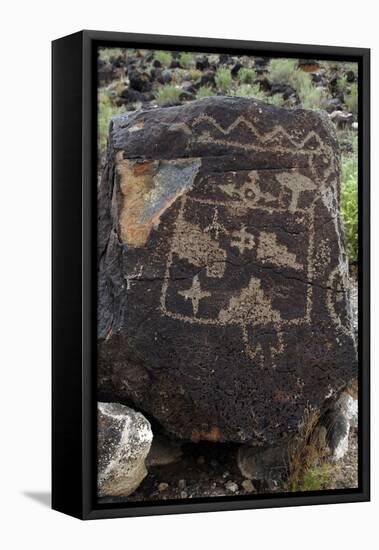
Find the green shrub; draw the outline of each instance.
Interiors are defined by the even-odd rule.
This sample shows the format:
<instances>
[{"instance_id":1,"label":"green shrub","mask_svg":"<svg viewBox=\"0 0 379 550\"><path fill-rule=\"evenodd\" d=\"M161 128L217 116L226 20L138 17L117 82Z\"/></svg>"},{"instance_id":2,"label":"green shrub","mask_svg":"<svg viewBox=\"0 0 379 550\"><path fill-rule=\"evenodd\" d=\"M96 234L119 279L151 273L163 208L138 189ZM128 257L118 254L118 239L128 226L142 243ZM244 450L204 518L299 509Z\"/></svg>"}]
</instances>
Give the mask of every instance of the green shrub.
<instances>
[{"instance_id":1,"label":"green shrub","mask_svg":"<svg viewBox=\"0 0 379 550\"><path fill-rule=\"evenodd\" d=\"M201 71L197 69L190 69L188 75L190 79L190 80L194 81L201 77Z\"/></svg>"},{"instance_id":2,"label":"green shrub","mask_svg":"<svg viewBox=\"0 0 379 550\"><path fill-rule=\"evenodd\" d=\"M175 85L170 84L166 84L159 89L156 95L156 100L158 105L165 106L178 104L180 102L179 97L180 99L181 89L176 87Z\"/></svg>"},{"instance_id":3,"label":"green shrub","mask_svg":"<svg viewBox=\"0 0 379 550\"><path fill-rule=\"evenodd\" d=\"M182 52L179 57L179 63L182 68L187 69L191 68L194 64L194 61L193 54L186 52Z\"/></svg>"},{"instance_id":4,"label":"green shrub","mask_svg":"<svg viewBox=\"0 0 379 550\"><path fill-rule=\"evenodd\" d=\"M274 94L274 95L267 97L266 98L267 103L271 104L275 106L283 106L284 102L283 96L280 94Z\"/></svg>"},{"instance_id":5,"label":"green shrub","mask_svg":"<svg viewBox=\"0 0 379 550\"><path fill-rule=\"evenodd\" d=\"M297 61L289 59L273 59L270 64L270 78L273 84L286 84L295 90L303 107L306 108L324 108L327 97L326 91L322 88L316 87L313 84L310 74L303 71L297 68Z\"/></svg>"},{"instance_id":6,"label":"green shrub","mask_svg":"<svg viewBox=\"0 0 379 550\"><path fill-rule=\"evenodd\" d=\"M352 154L344 155L342 159L341 191L340 202L340 209L344 227L347 252L350 264L355 264L358 260L358 170L357 147L357 139L355 136L353 144L354 150Z\"/></svg>"},{"instance_id":7,"label":"green shrub","mask_svg":"<svg viewBox=\"0 0 379 550\"><path fill-rule=\"evenodd\" d=\"M335 478L335 470L331 464L325 463L320 464L322 465L313 465L305 470L301 484L298 490L303 491L313 491L327 489L331 488Z\"/></svg>"},{"instance_id":8,"label":"green shrub","mask_svg":"<svg viewBox=\"0 0 379 550\"><path fill-rule=\"evenodd\" d=\"M255 72L252 68L248 68L242 67L238 72L238 78L240 82L245 84L249 84L253 83L255 76Z\"/></svg>"},{"instance_id":9,"label":"green shrub","mask_svg":"<svg viewBox=\"0 0 379 550\"><path fill-rule=\"evenodd\" d=\"M336 85L336 89L338 93L345 93L347 85L347 81L346 76L338 76L337 78Z\"/></svg>"},{"instance_id":10,"label":"green shrub","mask_svg":"<svg viewBox=\"0 0 379 550\"><path fill-rule=\"evenodd\" d=\"M218 91L225 93L229 90L232 83L232 78L230 69L222 66L217 69L215 77L215 81L216 85Z\"/></svg>"},{"instance_id":11,"label":"green shrub","mask_svg":"<svg viewBox=\"0 0 379 550\"><path fill-rule=\"evenodd\" d=\"M326 107L327 99L327 94L325 89L321 87L317 87L313 86L309 87L305 86L299 90L298 94L301 104L303 108L312 109L322 109Z\"/></svg>"},{"instance_id":12,"label":"green shrub","mask_svg":"<svg viewBox=\"0 0 379 550\"><path fill-rule=\"evenodd\" d=\"M343 68L345 72L352 71L356 79L358 76L358 63L354 62L349 62L347 63L343 63Z\"/></svg>"},{"instance_id":13,"label":"green shrub","mask_svg":"<svg viewBox=\"0 0 379 550\"><path fill-rule=\"evenodd\" d=\"M107 92L103 91L99 91L98 96L98 144L99 152L100 156L104 154L106 150L109 126L110 120L112 116L122 113L125 110L121 107L118 107L112 104L110 96Z\"/></svg>"},{"instance_id":14,"label":"green shrub","mask_svg":"<svg viewBox=\"0 0 379 550\"><path fill-rule=\"evenodd\" d=\"M209 86L204 85L199 88L197 92L197 97L200 98L213 96L214 94L211 87Z\"/></svg>"},{"instance_id":15,"label":"green shrub","mask_svg":"<svg viewBox=\"0 0 379 550\"><path fill-rule=\"evenodd\" d=\"M167 51L160 50L156 50L154 54L154 59L158 61L162 66L167 67L170 65L172 58L171 53Z\"/></svg>"},{"instance_id":16,"label":"green shrub","mask_svg":"<svg viewBox=\"0 0 379 550\"><path fill-rule=\"evenodd\" d=\"M270 70L269 77L272 83L276 84L280 84L284 83L286 84L290 84L294 71L296 71L297 61L292 59L273 59L270 63Z\"/></svg>"},{"instance_id":17,"label":"green shrub","mask_svg":"<svg viewBox=\"0 0 379 550\"><path fill-rule=\"evenodd\" d=\"M350 88L350 93L345 95L345 103L349 111L354 114L357 114L358 110L358 88L357 84L352 84Z\"/></svg>"},{"instance_id":18,"label":"green shrub","mask_svg":"<svg viewBox=\"0 0 379 550\"><path fill-rule=\"evenodd\" d=\"M111 58L115 58L127 54L128 50L127 50L123 48L112 48L107 47L103 48L99 48L98 53L99 58L103 61L107 61L108 62Z\"/></svg>"},{"instance_id":19,"label":"green shrub","mask_svg":"<svg viewBox=\"0 0 379 550\"><path fill-rule=\"evenodd\" d=\"M241 97L250 97L258 99L266 99L265 95L264 94L260 89L260 85L258 83L253 85L248 84L244 84L238 87L233 93L233 95Z\"/></svg>"},{"instance_id":20,"label":"green shrub","mask_svg":"<svg viewBox=\"0 0 379 550\"><path fill-rule=\"evenodd\" d=\"M308 95L314 87L311 78L309 74L300 69L296 69L290 77L289 84L293 89L295 89L300 100Z\"/></svg>"}]
</instances>

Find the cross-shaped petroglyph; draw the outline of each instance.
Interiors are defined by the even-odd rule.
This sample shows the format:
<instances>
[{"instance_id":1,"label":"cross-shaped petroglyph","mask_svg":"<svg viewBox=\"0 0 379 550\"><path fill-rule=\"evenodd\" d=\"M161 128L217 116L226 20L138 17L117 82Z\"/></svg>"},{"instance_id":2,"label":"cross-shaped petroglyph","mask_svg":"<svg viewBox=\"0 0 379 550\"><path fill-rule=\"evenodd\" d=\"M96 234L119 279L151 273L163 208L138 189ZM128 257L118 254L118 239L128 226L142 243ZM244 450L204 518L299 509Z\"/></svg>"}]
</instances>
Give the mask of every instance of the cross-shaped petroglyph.
<instances>
[{"instance_id":1,"label":"cross-shaped petroglyph","mask_svg":"<svg viewBox=\"0 0 379 550\"><path fill-rule=\"evenodd\" d=\"M191 300L194 314L196 316L198 312L199 307L199 303L201 299L211 296L211 293L207 291L202 291L200 282L196 274L193 279L192 284L190 289L177 292L181 295L187 300Z\"/></svg>"},{"instance_id":2,"label":"cross-shaped petroglyph","mask_svg":"<svg viewBox=\"0 0 379 550\"><path fill-rule=\"evenodd\" d=\"M214 234L217 241L221 232L228 233L226 229L223 225L218 222L218 208L216 205L214 208L214 215L212 221L204 230L206 232L214 232Z\"/></svg>"},{"instance_id":3,"label":"cross-shaped petroglyph","mask_svg":"<svg viewBox=\"0 0 379 550\"><path fill-rule=\"evenodd\" d=\"M239 231L234 231L231 236L235 239L230 242L232 247L237 247L242 255L246 250L250 250L254 249L255 243L254 236L247 231L246 226L243 225Z\"/></svg>"}]
</instances>

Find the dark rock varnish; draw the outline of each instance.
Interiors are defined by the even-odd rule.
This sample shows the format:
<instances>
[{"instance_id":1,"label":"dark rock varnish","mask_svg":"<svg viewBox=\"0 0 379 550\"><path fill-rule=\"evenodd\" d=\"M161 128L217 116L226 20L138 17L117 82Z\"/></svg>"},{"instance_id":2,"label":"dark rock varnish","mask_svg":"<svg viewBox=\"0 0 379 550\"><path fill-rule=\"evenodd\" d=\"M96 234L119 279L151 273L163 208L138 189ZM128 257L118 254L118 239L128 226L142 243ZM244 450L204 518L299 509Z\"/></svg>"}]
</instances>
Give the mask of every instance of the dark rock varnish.
<instances>
[{"instance_id":1,"label":"dark rock varnish","mask_svg":"<svg viewBox=\"0 0 379 550\"><path fill-rule=\"evenodd\" d=\"M280 109L252 99L213 97L180 106L125 114L114 118L110 126L108 156L99 192L98 365L99 398L131 404L159 422L168 433L189 440L248 442L254 445L273 445L297 430L307 406L318 407L356 375L356 352L351 327L348 273L339 212L339 160L335 134L326 116L317 111Z\"/></svg>"}]
</instances>

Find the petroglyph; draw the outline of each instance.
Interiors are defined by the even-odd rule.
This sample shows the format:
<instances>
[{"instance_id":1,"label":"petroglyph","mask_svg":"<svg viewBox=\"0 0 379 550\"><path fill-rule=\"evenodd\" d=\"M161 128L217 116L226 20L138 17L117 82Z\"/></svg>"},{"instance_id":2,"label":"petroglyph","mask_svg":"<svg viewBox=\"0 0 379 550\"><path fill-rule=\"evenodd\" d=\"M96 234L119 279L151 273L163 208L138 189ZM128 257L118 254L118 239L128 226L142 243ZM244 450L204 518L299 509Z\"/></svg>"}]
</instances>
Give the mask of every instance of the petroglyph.
<instances>
[{"instance_id":1,"label":"petroglyph","mask_svg":"<svg viewBox=\"0 0 379 550\"><path fill-rule=\"evenodd\" d=\"M282 174L278 174L277 178L281 184L289 189L292 195L291 200L289 207L289 212L294 213L298 208L298 204L299 198L301 193L305 191L311 191L316 189L316 185L308 178L300 174L288 174L284 173Z\"/></svg>"},{"instance_id":2,"label":"petroglyph","mask_svg":"<svg viewBox=\"0 0 379 550\"><path fill-rule=\"evenodd\" d=\"M179 291L179 294L183 296L187 301L188 299L192 302L193 312L196 317L198 312L200 300L207 297L211 296L211 293L207 291L202 290L197 274L193 279L191 287L189 290Z\"/></svg>"},{"instance_id":3,"label":"petroglyph","mask_svg":"<svg viewBox=\"0 0 379 550\"><path fill-rule=\"evenodd\" d=\"M243 225L240 230L232 232L232 237L231 246L237 248L242 255L246 250L252 250L255 246L255 241L253 235L249 233L244 225Z\"/></svg>"},{"instance_id":4,"label":"petroglyph","mask_svg":"<svg viewBox=\"0 0 379 550\"><path fill-rule=\"evenodd\" d=\"M282 326L282 319L279 311L273 309L270 297L267 297L262 289L260 280L252 276L250 282L247 288L242 289L238 295L231 298L227 307L219 312L219 319L222 324L237 324L241 326L243 337L247 352L251 358L255 358L258 354L262 354L262 346L259 344L254 348L249 342L248 332L247 327L271 327L278 340L277 347L271 345L272 360L276 354L283 352L284 346L281 331L277 329Z\"/></svg>"},{"instance_id":5,"label":"petroglyph","mask_svg":"<svg viewBox=\"0 0 379 550\"><path fill-rule=\"evenodd\" d=\"M227 233L227 231L223 225L218 222L218 209L216 205L214 208L214 215L211 224L210 224L206 227L204 231L207 232L214 233L216 241L217 240L218 240L220 233Z\"/></svg>"},{"instance_id":6,"label":"petroglyph","mask_svg":"<svg viewBox=\"0 0 379 550\"><path fill-rule=\"evenodd\" d=\"M302 270L303 266L296 261L296 254L290 252L287 246L278 242L278 238L276 234L271 232L261 232L259 236L259 243L257 251L257 257L264 264L269 262L277 266L289 267L298 270Z\"/></svg>"},{"instance_id":7,"label":"petroglyph","mask_svg":"<svg viewBox=\"0 0 379 550\"><path fill-rule=\"evenodd\" d=\"M219 246L217 241L211 238L209 234L202 230L198 226L187 221L183 217L182 211L176 223L176 228L172 240L170 258L168 262L171 265L173 253L175 253L179 259L184 259L195 266L200 268L206 266L207 274L210 277L222 277L225 271L226 251Z\"/></svg>"},{"instance_id":8,"label":"petroglyph","mask_svg":"<svg viewBox=\"0 0 379 550\"><path fill-rule=\"evenodd\" d=\"M141 279L143 271L143 266L140 266L138 270L134 270L133 273L125 275L124 277L127 283L127 290L130 290L132 287L132 281L136 280Z\"/></svg>"},{"instance_id":9,"label":"petroglyph","mask_svg":"<svg viewBox=\"0 0 379 550\"><path fill-rule=\"evenodd\" d=\"M258 201L264 204L271 203L278 200L270 193L265 193L261 191L256 171L251 171L248 175L248 181L238 188L233 184L229 183L219 186L230 198L237 198L242 201L247 201L247 203L250 207L256 205Z\"/></svg>"},{"instance_id":10,"label":"petroglyph","mask_svg":"<svg viewBox=\"0 0 379 550\"><path fill-rule=\"evenodd\" d=\"M347 266L338 211L339 189L339 165L336 139L325 116L312 111L278 109L250 99L214 97L180 106L115 117L111 126L110 147L100 203L100 241L103 245L99 271L100 322L107 329L99 347L99 373L104 393L135 403L157 420L169 432L185 439L275 444L278 439L297 430L307 402L319 407L327 395L355 376L356 358L348 308Z\"/></svg>"}]
</instances>

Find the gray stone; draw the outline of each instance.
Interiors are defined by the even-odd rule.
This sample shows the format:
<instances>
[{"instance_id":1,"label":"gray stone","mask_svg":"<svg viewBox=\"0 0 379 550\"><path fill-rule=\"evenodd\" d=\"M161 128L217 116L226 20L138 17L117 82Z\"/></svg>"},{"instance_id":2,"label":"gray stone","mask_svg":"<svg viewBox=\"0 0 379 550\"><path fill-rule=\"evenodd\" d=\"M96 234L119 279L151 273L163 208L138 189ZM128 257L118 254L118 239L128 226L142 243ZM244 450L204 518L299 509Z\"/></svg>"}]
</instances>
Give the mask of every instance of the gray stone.
<instances>
[{"instance_id":1,"label":"gray stone","mask_svg":"<svg viewBox=\"0 0 379 550\"><path fill-rule=\"evenodd\" d=\"M246 446L241 446L237 453L237 464L243 476L249 479L264 481L271 480L279 480L284 478L287 470L288 449L284 448L269 447L265 448L257 448Z\"/></svg>"},{"instance_id":2,"label":"gray stone","mask_svg":"<svg viewBox=\"0 0 379 550\"><path fill-rule=\"evenodd\" d=\"M134 492L146 475L145 459L149 451L153 435L149 423L144 416L128 407L115 403L98 403L98 496L102 497L117 496L127 496Z\"/></svg>"},{"instance_id":3,"label":"gray stone","mask_svg":"<svg viewBox=\"0 0 379 550\"><path fill-rule=\"evenodd\" d=\"M163 492L165 491L169 488L169 484L165 482L161 482L161 484L160 482L158 486L158 490L159 492Z\"/></svg>"},{"instance_id":4,"label":"gray stone","mask_svg":"<svg viewBox=\"0 0 379 550\"><path fill-rule=\"evenodd\" d=\"M179 490L180 489L185 489L186 487L186 480L184 479L180 479L178 483Z\"/></svg>"},{"instance_id":5,"label":"gray stone","mask_svg":"<svg viewBox=\"0 0 379 550\"><path fill-rule=\"evenodd\" d=\"M249 479L245 479L241 484L243 489L247 492L255 492L256 490L251 480Z\"/></svg>"},{"instance_id":6,"label":"gray stone","mask_svg":"<svg viewBox=\"0 0 379 550\"><path fill-rule=\"evenodd\" d=\"M356 351L351 326L348 271L339 207L339 156L334 127L325 113L311 110L286 110L252 99L219 96L193 101L182 106L124 114L112 119L106 165L99 190L98 361L99 392L104 398L132 404L154 417L167 432L183 440L248 443L270 446L296 432L307 407L321 408L327 395L336 393L356 375Z\"/></svg>"},{"instance_id":7,"label":"gray stone","mask_svg":"<svg viewBox=\"0 0 379 550\"><path fill-rule=\"evenodd\" d=\"M344 128L349 126L353 123L354 119L354 115L350 113L343 111L337 110L335 111L334 111L329 115L331 120L335 123L338 128Z\"/></svg>"},{"instance_id":8,"label":"gray stone","mask_svg":"<svg viewBox=\"0 0 379 550\"><path fill-rule=\"evenodd\" d=\"M167 465L172 464L178 461L182 457L181 445L177 443L171 441L167 438L161 435L154 435L153 441L148 455L146 460L146 464L147 468L157 466L163 466Z\"/></svg>"},{"instance_id":9,"label":"gray stone","mask_svg":"<svg viewBox=\"0 0 379 550\"><path fill-rule=\"evenodd\" d=\"M225 482L225 487L227 491L234 493L238 492L238 484L230 480L226 483Z\"/></svg>"},{"instance_id":10,"label":"gray stone","mask_svg":"<svg viewBox=\"0 0 379 550\"><path fill-rule=\"evenodd\" d=\"M320 420L320 425L324 427L326 435L325 439L333 460L341 460L346 454L349 447L349 436L351 428L356 429L358 426L358 402L356 393L349 388L340 393L337 398L329 400L329 403Z\"/></svg>"}]
</instances>

